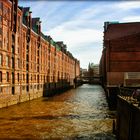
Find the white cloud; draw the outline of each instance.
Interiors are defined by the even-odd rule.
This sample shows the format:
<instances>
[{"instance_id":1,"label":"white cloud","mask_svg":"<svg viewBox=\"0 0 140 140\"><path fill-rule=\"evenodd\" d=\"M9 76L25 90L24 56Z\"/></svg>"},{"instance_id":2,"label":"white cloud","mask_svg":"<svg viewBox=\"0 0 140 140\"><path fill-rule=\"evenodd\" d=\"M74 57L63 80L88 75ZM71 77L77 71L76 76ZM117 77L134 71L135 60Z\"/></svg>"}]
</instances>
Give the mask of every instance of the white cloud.
<instances>
[{"instance_id":1,"label":"white cloud","mask_svg":"<svg viewBox=\"0 0 140 140\"><path fill-rule=\"evenodd\" d=\"M124 17L122 20L126 22L140 22L140 16L127 16L129 17Z\"/></svg>"},{"instance_id":2,"label":"white cloud","mask_svg":"<svg viewBox=\"0 0 140 140\"><path fill-rule=\"evenodd\" d=\"M140 8L140 2L139 1L135 2L137 1L133 2L135 1L130 1L128 2L123 2L119 4L116 5L117 7L124 10L128 10L133 9Z\"/></svg>"},{"instance_id":3,"label":"white cloud","mask_svg":"<svg viewBox=\"0 0 140 140\"><path fill-rule=\"evenodd\" d=\"M87 67L89 63L89 62L93 62L94 64L98 64L100 60L101 56L101 50L100 52L101 48L97 46L98 47L93 48L89 47L89 49L87 45L87 50L83 51L79 51L79 53L75 53L75 57L79 59L80 59L82 69L83 68L87 68ZM91 46L94 46L94 44L91 44Z\"/></svg>"},{"instance_id":4,"label":"white cloud","mask_svg":"<svg viewBox=\"0 0 140 140\"><path fill-rule=\"evenodd\" d=\"M99 63L99 62L101 55L101 47L98 47L100 46L102 46L103 35L103 31L102 30L98 30L95 28L81 28L82 25L86 23L82 20L78 19L76 22L76 20L67 22L65 22L61 25L60 26L56 26L55 28L48 31L47 30L47 34L51 35L52 38L56 41L64 41L64 42L67 46L69 51L71 51L74 56L75 57L80 60L81 64L81 67L86 67L89 62ZM98 43L98 46L97 45Z\"/></svg>"},{"instance_id":5,"label":"white cloud","mask_svg":"<svg viewBox=\"0 0 140 140\"><path fill-rule=\"evenodd\" d=\"M57 27L53 29L48 32L46 32L52 36L54 40L64 40L65 43L70 47L78 47L80 45L86 44L85 45L91 42L96 42L100 41L103 35L102 31L101 31L94 29L80 29L82 28L76 29L78 28L72 29L71 30L66 26L65 28L65 24L62 25ZM73 25L70 26L73 27Z\"/></svg>"},{"instance_id":6,"label":"white cloud","mask_svg":"<svg viewBox=\"0 0 140 140\"><path fill-rule=\"evenodd\" d=\"M81 12L80 12L76 15L75 15L74 19L79 19L80 18L82 20L88 20L95 17L102 12L102 10L98 8L94 5L85 9L81 10Z\"/></svg>"}]
</instances>

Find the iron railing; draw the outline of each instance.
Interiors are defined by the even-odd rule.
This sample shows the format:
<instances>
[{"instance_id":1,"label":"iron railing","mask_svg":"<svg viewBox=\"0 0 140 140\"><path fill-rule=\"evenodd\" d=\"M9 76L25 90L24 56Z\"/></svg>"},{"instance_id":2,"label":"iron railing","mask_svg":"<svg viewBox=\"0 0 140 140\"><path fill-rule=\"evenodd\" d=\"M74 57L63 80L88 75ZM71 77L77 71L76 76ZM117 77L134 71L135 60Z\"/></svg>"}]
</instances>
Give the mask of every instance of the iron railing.
<instances>
[{"instance_id":1,"label":"iron railing","mask_svg":"<svg viewBox=\"0 0 140 140\"><path fill-rule=\"evenodd\" d=\"M140 105L140 89L136 89L128 88L120 87L119 90L119 96L120 96L124 99L132 103L137 104L138 104L139 107Z\"/></svg>"}]
</instances>

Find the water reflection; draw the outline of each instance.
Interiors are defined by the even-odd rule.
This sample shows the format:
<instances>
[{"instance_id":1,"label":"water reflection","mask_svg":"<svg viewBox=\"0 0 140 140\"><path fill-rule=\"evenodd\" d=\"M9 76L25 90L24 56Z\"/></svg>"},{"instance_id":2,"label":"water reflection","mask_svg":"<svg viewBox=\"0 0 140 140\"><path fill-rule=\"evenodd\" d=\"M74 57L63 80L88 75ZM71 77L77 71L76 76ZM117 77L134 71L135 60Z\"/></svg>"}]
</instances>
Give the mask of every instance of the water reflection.
<instances>
[{"instance_id":1,"label":"water reflection","mask_svg":"<svg viewBox=\"0 0 140 140\"><path fill-rule=\"evenodd\" d=\"M53 97L47 98L41 98L32 101L12 106L8 108L4 108L0 110L0 138L13 138L13 139L17 138L22 139L20 138L25 138L36 139L34 138L43 139L79 139L83 140L92 139L99 139L103 140L110 139L114 140L115 138L112 132L112 120L115 116L115 112L109 111L103 89L97 85L84 85L76 89L73 89L62 94Z\"/></svg>"}]
</instances>

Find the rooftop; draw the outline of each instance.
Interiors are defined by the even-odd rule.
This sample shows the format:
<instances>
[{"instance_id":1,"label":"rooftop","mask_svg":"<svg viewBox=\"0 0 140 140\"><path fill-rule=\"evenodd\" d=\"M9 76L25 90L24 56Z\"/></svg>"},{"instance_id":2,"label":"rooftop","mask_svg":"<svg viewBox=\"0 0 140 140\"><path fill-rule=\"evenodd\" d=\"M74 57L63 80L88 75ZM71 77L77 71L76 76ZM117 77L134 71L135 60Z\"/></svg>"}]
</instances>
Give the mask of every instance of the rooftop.
<instances>
[{"instance_id":1,"label":"rooftop","mask_svg":"<svg viewBox=\"0 0 140 140\"><path fill-rule=\"evenodd\" d=\"M131 35L135 34L140 33L140 22L136 22L120 23L112 23L110 22L107 26L104 37L105 40L109 40L118 38Z\"/></svg>"}]
</instances>

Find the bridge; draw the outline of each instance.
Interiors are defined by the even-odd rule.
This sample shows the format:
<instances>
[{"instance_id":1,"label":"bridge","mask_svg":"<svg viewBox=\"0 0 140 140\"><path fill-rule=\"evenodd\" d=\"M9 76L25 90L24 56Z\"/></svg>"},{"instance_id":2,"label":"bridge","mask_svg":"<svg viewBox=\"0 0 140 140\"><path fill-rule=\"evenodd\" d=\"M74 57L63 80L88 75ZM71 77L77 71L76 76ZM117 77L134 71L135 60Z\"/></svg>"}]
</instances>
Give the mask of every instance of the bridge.
<instances>
[{"instance_id":1,"label":"bridge","mask_svg":"<svg viewBox=\"0 0 140 140\"><path fill-rule=\"evenodd\" d=\"M76 82L79 83L80 82L82 84L88 83L89 84L101 84L101 76L80 76L76 78Z\"/></svg>"}]
</instances>

